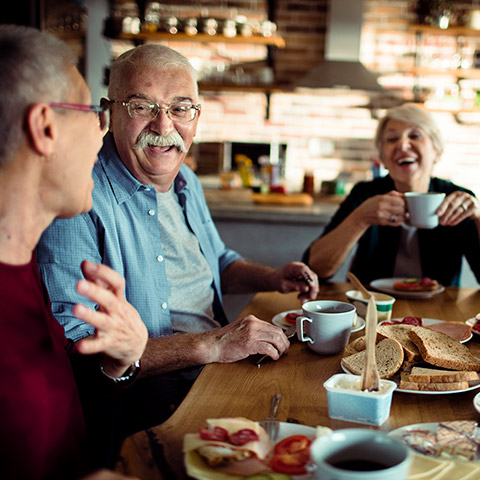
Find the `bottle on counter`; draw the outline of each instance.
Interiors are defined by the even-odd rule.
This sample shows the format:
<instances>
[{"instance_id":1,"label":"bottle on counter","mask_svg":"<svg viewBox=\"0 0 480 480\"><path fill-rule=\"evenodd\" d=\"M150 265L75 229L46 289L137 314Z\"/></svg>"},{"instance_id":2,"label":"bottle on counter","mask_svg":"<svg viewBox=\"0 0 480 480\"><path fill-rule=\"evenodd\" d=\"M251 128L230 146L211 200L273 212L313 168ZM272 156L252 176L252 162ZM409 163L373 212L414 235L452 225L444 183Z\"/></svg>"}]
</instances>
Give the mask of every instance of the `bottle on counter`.
<instances>
[{"instance_id":1,"label":"bottle on counter","mask_svg":"<svg viewBox=\"0 0 480 480\"><path fill-rule=\"evenodd\" d=\"M315 192L315 183L314 172L308 170L304 172L303 187L302 192L314 196Z\"/></svg>"}]
</instances>

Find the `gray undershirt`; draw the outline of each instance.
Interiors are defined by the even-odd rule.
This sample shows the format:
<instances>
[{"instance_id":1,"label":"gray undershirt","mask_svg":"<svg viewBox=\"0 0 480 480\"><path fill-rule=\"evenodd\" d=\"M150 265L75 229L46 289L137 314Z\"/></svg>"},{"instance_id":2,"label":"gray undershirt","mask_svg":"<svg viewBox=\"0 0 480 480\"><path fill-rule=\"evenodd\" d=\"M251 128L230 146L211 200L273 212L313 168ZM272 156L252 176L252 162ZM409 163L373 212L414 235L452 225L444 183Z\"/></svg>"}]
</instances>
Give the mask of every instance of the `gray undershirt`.
<instances>
[{"instance_id":1,"label":"gray undershirt","mask_svg":"<svg viewBox=\"0 0 480 480\"><path fill-rule=\"evenodd\" d=\"M404 224L400 225L401 231L401 236L396 258L394 270L394 277L417 278L422 278L422 272L419 249L418 236L418 232L417 228Z\"/></svg>"},{"instance_id":2,"label":"gray undershirt","mask_svg":"<svg viewBox=\"0 0 480 480\"><path fill-rule=\"evenodd\" d=\"M169 288L169 305L172 321L172 326L175 333L192 333L208 331L221 325L214 319L212 305L214 296L212 272L205 258L201 252L197 238L187 226L182 208L178 201L178 197L172 187L167 193L157 193L157 200L160 234L164 251L165 265Z\"/></svg>"}]
</instances>

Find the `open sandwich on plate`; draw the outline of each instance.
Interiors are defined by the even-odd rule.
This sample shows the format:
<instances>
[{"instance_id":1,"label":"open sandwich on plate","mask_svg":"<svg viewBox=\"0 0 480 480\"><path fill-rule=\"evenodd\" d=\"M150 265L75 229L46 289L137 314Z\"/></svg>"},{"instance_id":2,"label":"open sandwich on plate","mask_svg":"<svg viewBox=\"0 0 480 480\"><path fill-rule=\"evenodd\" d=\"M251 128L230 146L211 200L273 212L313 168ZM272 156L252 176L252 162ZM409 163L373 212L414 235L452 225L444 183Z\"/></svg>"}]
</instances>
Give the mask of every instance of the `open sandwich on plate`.
<instances>
[{"instance_id":1,"label":"open sandwich on plate","mask_svg":"<svg viewBox=\"0 0 480 480\"><path fill-rule=\"evenodd\" d=\"M315 429L303 426L303 430L312 431L311 435L301 434L290 435L273 442L259 423L242 417L230 418L207 419L205 428L201 428L195 433L185 434L183 447L185 466L190 477L198 479L213 479L224 480L238 478L247 478L251 480L284 480L289 479L291 475L306 475L308 471L307 467L310 463L310 446L314 438L332 432L328 427L319 427Z\"/></svg>"}]
</instances>

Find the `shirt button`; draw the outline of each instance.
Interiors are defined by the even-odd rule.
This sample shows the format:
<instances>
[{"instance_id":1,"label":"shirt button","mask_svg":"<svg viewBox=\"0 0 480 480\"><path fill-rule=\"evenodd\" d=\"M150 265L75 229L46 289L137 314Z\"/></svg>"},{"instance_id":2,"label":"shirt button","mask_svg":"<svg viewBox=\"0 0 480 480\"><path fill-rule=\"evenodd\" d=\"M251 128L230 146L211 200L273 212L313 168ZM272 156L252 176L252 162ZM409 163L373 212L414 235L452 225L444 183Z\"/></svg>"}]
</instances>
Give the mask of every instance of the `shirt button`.
<instances>
[{"instance_id":1,"label":"shirt button","mask_svg":"<svg viewBox=\"0 0 480 480\"><path fill-rule=\"evenodd\" d=\"M151 216L155 215L155 210L151 209L148 211L149 216L150 215Z\"/></svg>"},{"instance_id":2,"label":"shirt button","mask_svg":"<svg viewBox=\"0 0 480 480\"><path fill-rule=\"evenodd\" d=\"M167 309L167 304L165 301L163 304L162 302L161 308L163 309Z\"/></svg>"},{"instance_id":3,"label":"shirt button","mask_svg":"<svg viewBox=\"0 0 480 480\"><path fill-rule=\"evenodd\" d=\"M148 192L150 191L150 188L149 187L145 187L145 191Z\"/></svg>"},{"instance_id":4,"label":"shirt button","mask_svg":"<svg viewBox=\"0 0 480 480\"><path fill-rule=\"evenodd\" d=\"M157 256L157 260L158 262L162 262L164 258L162 257L164 256L161 255Z\"/></svg>"}]
</instances>

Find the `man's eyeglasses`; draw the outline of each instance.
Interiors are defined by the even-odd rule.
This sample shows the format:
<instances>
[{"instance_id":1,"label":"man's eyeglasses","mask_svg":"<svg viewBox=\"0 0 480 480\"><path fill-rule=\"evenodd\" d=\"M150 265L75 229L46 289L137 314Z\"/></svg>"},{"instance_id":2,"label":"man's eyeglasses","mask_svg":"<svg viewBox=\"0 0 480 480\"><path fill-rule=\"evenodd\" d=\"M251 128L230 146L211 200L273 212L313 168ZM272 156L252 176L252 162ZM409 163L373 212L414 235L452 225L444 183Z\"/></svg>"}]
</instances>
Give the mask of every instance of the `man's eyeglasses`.
<instances>
[{"instance_id":1,"label":"man's eyeglasses","mask_svg":"<svg viewBox=\"0 0 480 480\"><path fill-rule=\"evenodd\" d=\"M175 102L169 105L162 106L152 101L144 99L132 99L127 102L115 100L107 100L108 102L117 103L127 108L127 112L131 118L141 119L150 121L156 118L161 110L164 110L167 116L174 122L190 122L194 120L198 111L200 110L200 106L187 101Z\"/></svg>"},{"instance_id":2,"label":"man's eyeglasses","mask_svg":"<svg viewBox=\"0 0 480 480\"><path fill-rule=\"evenodd\" d=\"M53 108L61 108L81 111L88 112L94 112L97 114L100 130L105 131L108 127L108 107L103 104L98 106L94 105L85 105L81 104L65 103L49 102L49 106Z\"/></svg>"}]
</instances>

